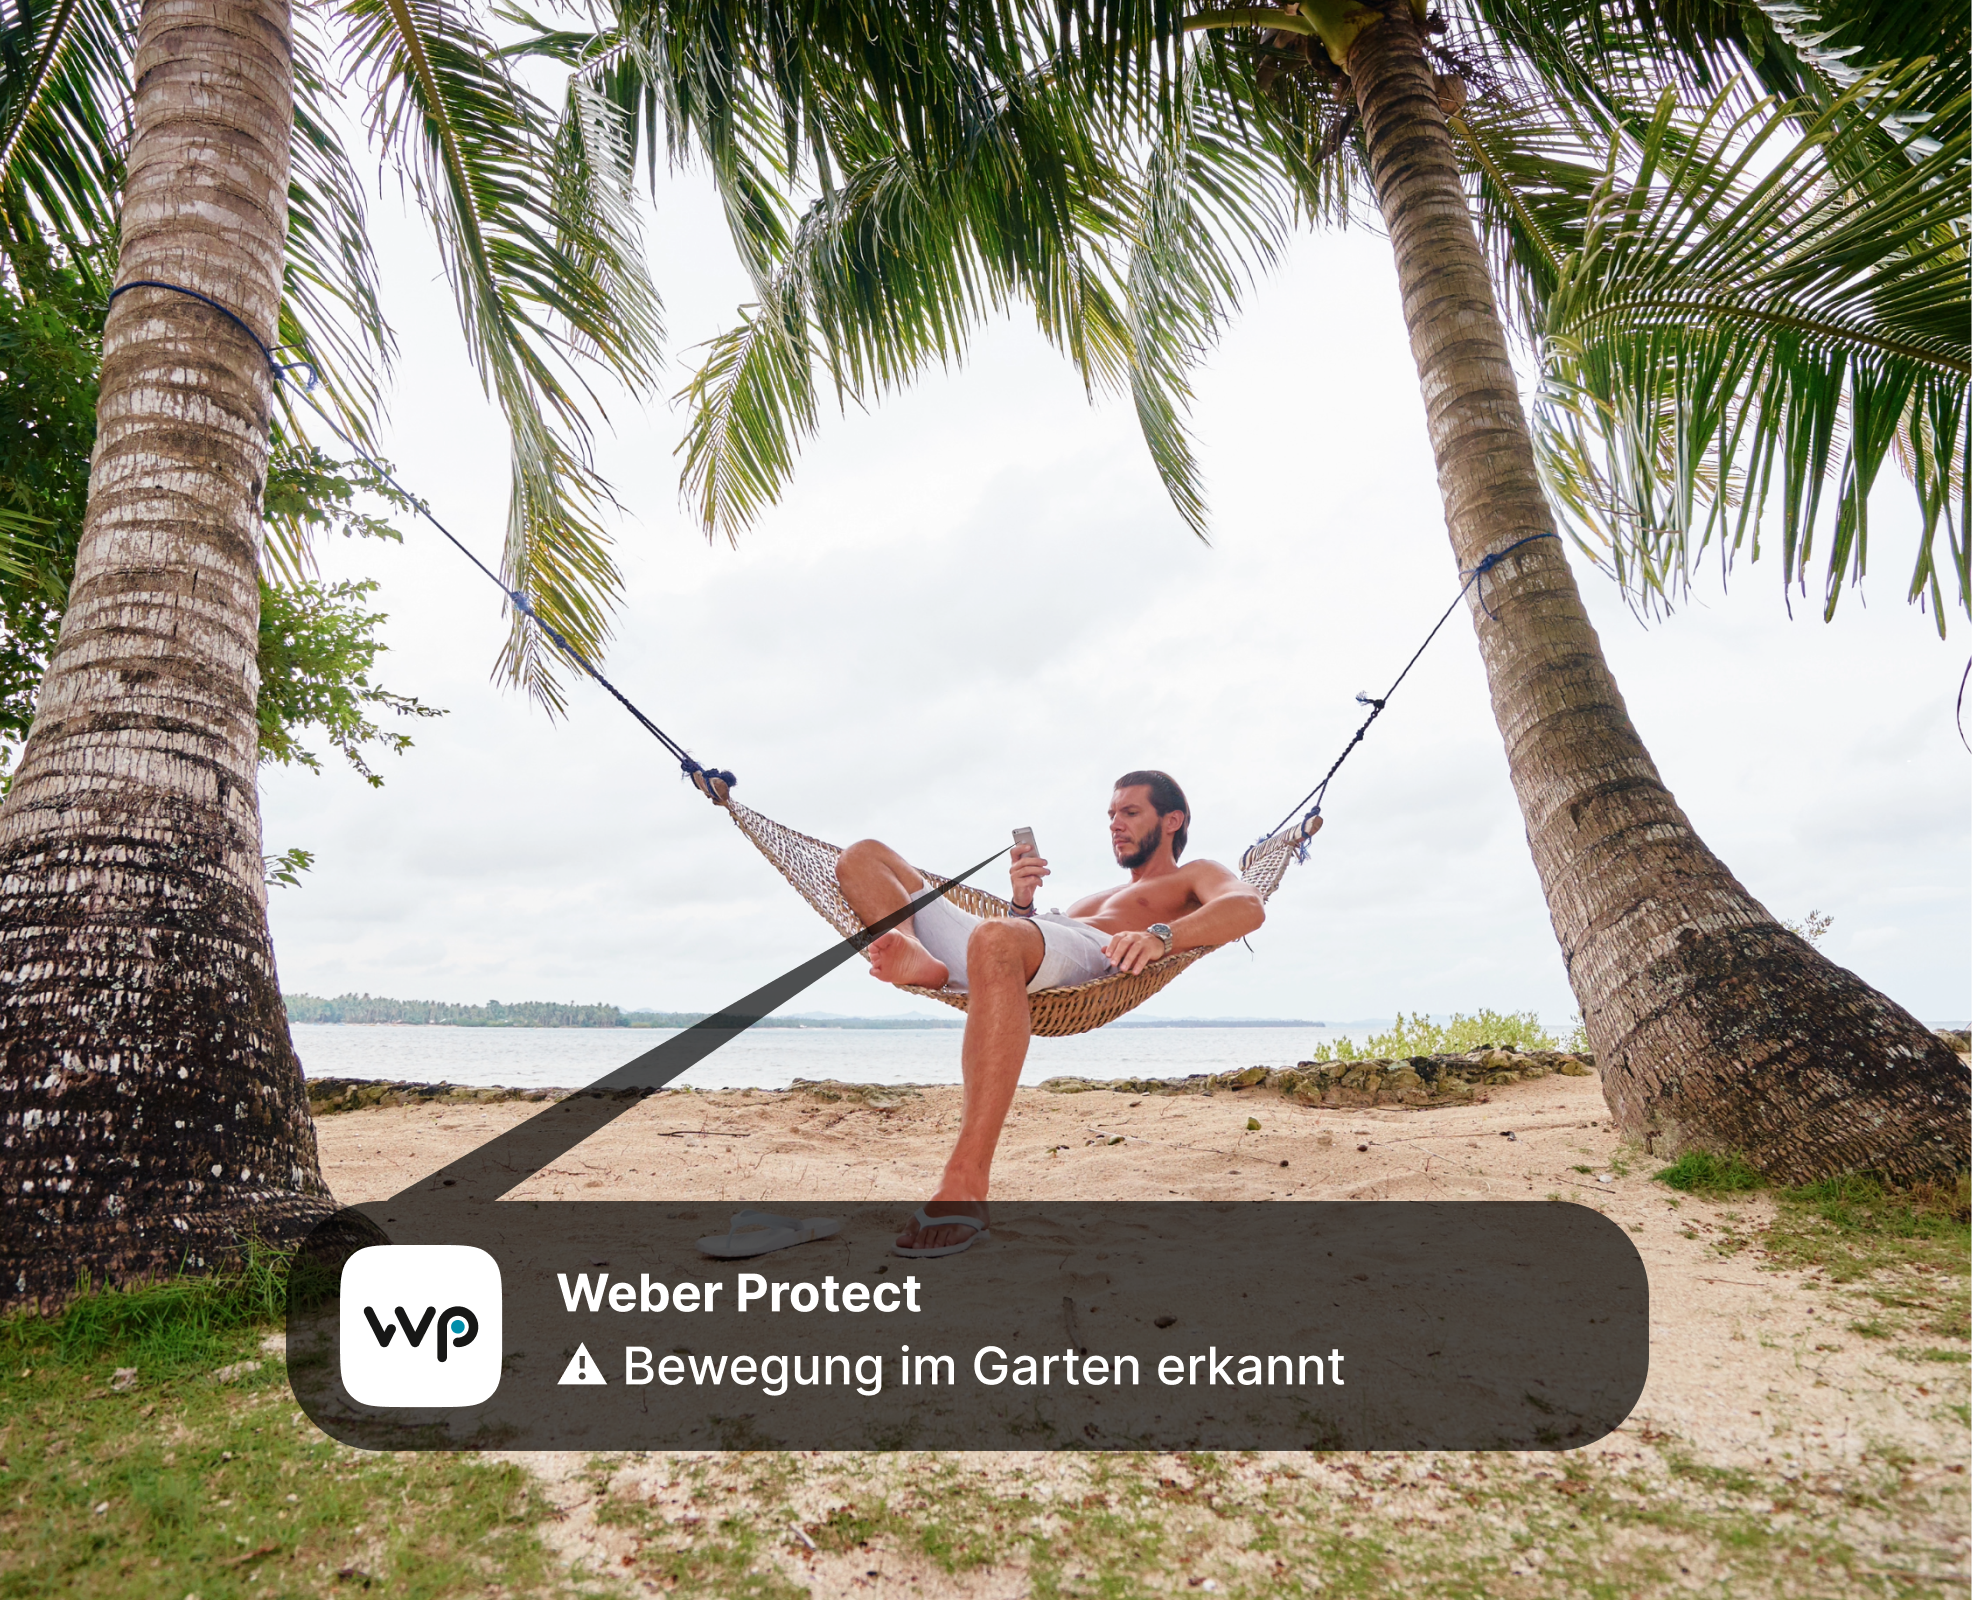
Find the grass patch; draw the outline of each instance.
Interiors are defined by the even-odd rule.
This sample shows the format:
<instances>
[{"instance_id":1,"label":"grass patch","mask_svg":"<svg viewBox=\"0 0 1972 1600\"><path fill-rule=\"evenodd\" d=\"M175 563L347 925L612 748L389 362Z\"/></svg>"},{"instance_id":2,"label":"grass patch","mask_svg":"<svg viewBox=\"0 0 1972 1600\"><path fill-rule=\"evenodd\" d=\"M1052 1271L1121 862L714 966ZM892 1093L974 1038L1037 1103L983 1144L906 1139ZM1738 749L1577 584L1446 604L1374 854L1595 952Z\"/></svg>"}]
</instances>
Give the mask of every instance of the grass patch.
<instances>
[{"instance_id":1,"label":"grass patch","mask_svg":"<svg viewBox=\"0 0 1972 1600\"><path fill-rule=\"evenodd\" d=\"M1763 1242L1770 1257L1784 1265L1820 1267L1832 1281L1845 1282L1898 1268L1965 1278L1972 1249L1972 1193L1963 1174L1953 1183L1891 1188L1866 1175L1848 1175L1778 1192L1779 1208Z\"/></svg>"},{"instance_id":2,"label":"grass patch","mask_svg":"<svg viewBox=\"0 0 1972 1600\"><path fill-rule=\"evenodd\" d=\"M1736 1152L1722 1157L1705 1151L1692 1150L1684 1153L1674 1162L1653 1174L1654 1180L1681 1191L1709 1197L1748 1192L1765 1187L1765 1179Z\"/></svg>"},{"instance_id":3,"label":"grass patch","mask_svg":"<svg viewBox=\"0 0 1972 1600\"><path fill-rule=\"evenodd\" d=\"M1964 1174L1954 1183L1891 1188L1870 1177L1852 1175L1778 1192L1776 1214L1759 1241L1767 1258L1785 1267L1815 1269L1830 1286L1862 1284L1863 1297L1886 1309L1849 1323L1850 1331L1869 1339L1917 1336L1965 1344L1972 1311L1972 1216ZM1916 1358L1959 1364L1967 1360L1967 1351L1939 1347Z\"/></svg>"},{"instance_id":4,"label":"grass patch","mask_svg":"<svg viewBox=\"0 0 1972 1600\"><path fill-rule=\"evenodd\" d=\"M12 1366L17 1360L50 1359L69 1366L85 1366L115 1351L125 1359L120 1363L163 1374L216 1365L218 1352L232 1349L243 1330L278 1327L285 1309L286 1256L255 1246L235 1271L203 1277L181 1277L130 1291L116 1290L78 1294L53 1320L22 1312L0 1320L0 1361Z\"/></svg>"},{"instance_id":5,"label":"grass patch","mask_svg":"<svg viewBox=\"0 0 1972 1600\"><path fill-rule=\"evenodd\" d=\"M1686 1454L1673 1452L1667 1458L1668 1469L1675 1476L1704 1486L1742 1496L1753 1496L1761 1491L1762 1483L1754 1474L1742 1469L1721 1467L1700 1463Z\"/></svg>"},{"instance_id":6,"label":"grass patch","mask_svg":"<svg viewBox=\"0 0 1972 1600\"><path fill-rule=\"evenodd\" d=\"M805 1461L790 1475L765 1454L706 1461L656 1455L627 1460L599 1516L637 1539L629 1577L656 1580L679 1596L774 1595L861 1588L912 1593L968 1566L992 1567L997 1591L1046 1600L1149 1600L1204 1591L1224 1600L1386 1600L1394 1594L1428 1594L1435 1600L1652 1600L1691 1592L1694 1571L1739 1599L1846 1595L1866 1581L1865 1560L1819 1507L1799 1503L1800 1484L1776 1471L1714 1466L1672 1450L1657 1469L1568 1456L1529 1458L1438 1456L1419 1462L1340 1451L1297 1459L1131 1454L1049 1461L1038 1468L978 1465L968 1456L844 1457ZM674 1480L657 1489L634 1481L652 1468ZM1950 1560L1943 1549L1915 1558L1928 1566ZM1910 1492L1900 1479L1887 1487L1899 1500Z\"/></svg>"},{"instance_id":7,"label":"grass patch","mask_svg":"<svg viewBox=\"0 0 1972 1600\"><path fill-rule=\"evenodd\" d=\"M279 1326L286 1262L278 1255L257 1252L234 1272L78 1297L53 1319L17 1312L0 1326L0 1598L73 1594L108 1600L383 1594L429 1600L465 1594L506 1596L567 1593L555 1563L532 1530L541 1515L520 1469L449 1454L370 1454L328 1440L295 1407L280 1357L261 1346ZM213 1374L258 1362L223 1381Z\"/></svg>"}]
</instances>

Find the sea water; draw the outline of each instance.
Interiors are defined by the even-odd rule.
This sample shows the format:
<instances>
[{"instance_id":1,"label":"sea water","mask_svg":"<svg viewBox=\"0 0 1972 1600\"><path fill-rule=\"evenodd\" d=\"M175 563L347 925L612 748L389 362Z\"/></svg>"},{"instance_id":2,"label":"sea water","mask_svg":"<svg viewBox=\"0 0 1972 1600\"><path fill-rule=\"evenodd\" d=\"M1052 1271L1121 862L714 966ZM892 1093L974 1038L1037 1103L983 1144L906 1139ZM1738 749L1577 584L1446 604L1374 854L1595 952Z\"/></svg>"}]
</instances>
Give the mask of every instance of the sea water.
<instances>
[{"instance_id":1,"label":"sea water","mask_svg":"<svg viewBox=\"0 0 1972 1600\"><path fill-rule=\"evenodd\" d=\"M291 1030L306 1076L517 1087L581 1087L676 1035L673 1030L296 1024ZM679 1085L706 1089L787 1087L796 1078L871 1083L959 1083L960 1030L821 1028L755 1028L732 1040L677 1080ZM1336 1027L1292 1026L1191 1026L1107 1028L1068 1038L1035 1038L1020 1081L1029 1085L1054 1076L1175 1078L1260 1065L1291 1065L1310 1056L1315 1045L1347 1031Z\"/></svg>"}]
</instances>

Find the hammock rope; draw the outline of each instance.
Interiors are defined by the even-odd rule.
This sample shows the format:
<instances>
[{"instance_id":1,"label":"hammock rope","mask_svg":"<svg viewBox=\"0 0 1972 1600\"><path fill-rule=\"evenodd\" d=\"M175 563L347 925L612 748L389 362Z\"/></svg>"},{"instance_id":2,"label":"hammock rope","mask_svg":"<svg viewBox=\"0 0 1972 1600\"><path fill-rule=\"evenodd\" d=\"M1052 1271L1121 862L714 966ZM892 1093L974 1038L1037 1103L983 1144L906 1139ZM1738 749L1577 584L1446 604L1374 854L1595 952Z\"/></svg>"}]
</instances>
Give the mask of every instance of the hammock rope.
<instances>
[{"instance_id":1,"label":"hammock rope","mask_svg":"<svg viewBox=\"0 0 1972 1600\"><path fill-rule=\"evenodd\" d=\"M1498 617L1485 602L1484 578L1513 551L1539 540L1560 537L1550 531L1529 536L1484 557L1472 568L1461 571L1465 580L1458 593L1382 696L1374 699L1365 693L1357 693L1356 702L1371 707L1369 715L1358 728L1319 783L1288 812L1270 833L1277 833L1298 812L1312 804L1310 815L1317 815L1328 785L1356 747L1469 591L1477 583L1479 603L1495 621ZM1262 835L1262 844L1269 835Z\"/></svg>"},{"instance_id":2,"label":"hammock rope","mask_svg":"<svg viewBox=\"0 0 1972 1600\"><path fill-rule=\"evenodd\" d=\"M320 376L309 360L284 362L244 319L217 300L184 286L157 280L137 280L114 288L108 300L135 289L148 288L182 294L215 310L244 332L265 358L274 384L301 399L336 437L388 483L523 614L571 664L603 688L680 763L681 772L731 820L806 902L846 938L864 932L864 926L841 893L835 871L841 848L788 827L731 799L737 780L732 771L703 766L638 707L515 588L511 588L340 424L313 396ZM1322 826L1321 804L1333 779L1469 591L1477 585L1479 605L1496 618L1485 596L1484 579L1514 550L1557 534L1545 531L1522 538L1463 570L1461 590L1381 697L1355 696L1371 710L1317 785L1272 828L1242 854L1240 877L1266 901L1279 887L1290 865L1306 860L1309 842ZM1195 948L1161 957L1136 974L1119 972L1078 985L1038 991L1029 996L1032 1030L1044 1036L1072 1035L1100 1027L1143 1003L1217 946ZM989 919L1009 915L1009 902L966 883L952 890L948 898L974 915ZM965 991L904 986L911 992L965 1010ZM919 867L928 884L941 886L950 880ZM289 375L306 374L297 384Z\"/></svg>"}]
</instances>

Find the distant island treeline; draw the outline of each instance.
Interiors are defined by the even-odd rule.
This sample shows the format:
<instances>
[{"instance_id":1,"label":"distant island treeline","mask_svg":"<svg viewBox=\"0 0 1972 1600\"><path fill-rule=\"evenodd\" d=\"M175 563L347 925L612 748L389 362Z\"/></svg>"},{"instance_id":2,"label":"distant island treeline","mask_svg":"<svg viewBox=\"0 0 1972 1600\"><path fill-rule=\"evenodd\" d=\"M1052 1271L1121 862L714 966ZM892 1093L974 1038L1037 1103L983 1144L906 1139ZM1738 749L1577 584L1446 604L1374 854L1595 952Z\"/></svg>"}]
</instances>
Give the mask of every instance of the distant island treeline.
<instances>
[{"instance_id":1,"label":"distant island treeline","mask_svg":"<svg viewBox=\"0 0 1972 1600\"><path fill-rule=\"evenodd\" d=\"M325 998L304 994L283 996L290 1022L300 1024L404 1025L522 1028L634 1028L681 1029L702 1021L708 1012L625 1011L614 1005L489 1001L482 1005L378 997L364 993ZM764 1017L756 1026L771 1028L938 1029L963 1027L963 1017L912 1016L879 1018L808 1014ZM1130 1019L1110 1025L1130 1027L1319 1027L1325 1024L1304 1019L1186 1018L1182 1019Z\"/></svg>"},{"instance_id":2,"label":"distant island treeline","mask_svg":"<svg viewBox=\"0 0 1972 1600\"><path fill-rule=\"evenodd\" d=\"M703 1020L709 1013L644 1010L626 1012L615 1005L493 1001L476 1005L347 994L330 999L299 994L283 996L292 1023L525 1028L632 1028L681 1029ZM862 1019L769 1016L754 1025L765 1027L839 1027L886 1028L962 1027L964 1019L920 1018Z\"/></svg>"}]
</instances>

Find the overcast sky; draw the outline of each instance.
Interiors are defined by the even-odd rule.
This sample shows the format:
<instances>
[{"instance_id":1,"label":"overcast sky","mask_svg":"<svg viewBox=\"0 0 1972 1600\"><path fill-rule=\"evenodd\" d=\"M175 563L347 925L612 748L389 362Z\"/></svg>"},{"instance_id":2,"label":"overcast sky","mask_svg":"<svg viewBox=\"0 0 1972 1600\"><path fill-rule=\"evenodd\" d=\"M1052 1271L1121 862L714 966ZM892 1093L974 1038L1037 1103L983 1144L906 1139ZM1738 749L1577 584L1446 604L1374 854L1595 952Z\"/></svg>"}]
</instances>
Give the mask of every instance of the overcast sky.
<instances>
[{"instance_id":1,"label":"overcast sky","mask_svg":"<svg viewBox=\"0 0 1972 1600\"><path fill-rule=\"evenodd\" d=\"M968 865L1029 824L1056 870L1046 905L1114 880L1103 815L1112 778L1133 766L1168 768L1194 803L1193 852L1230 861L1313 785L1361 718L1356 691L1381 692L1457 589L1386 243L1364 232L1303 238L1201 375L1194 422L1214 508L1210 548L1185 531L1163 497L1126 402L1089 405L1068 365L1017 321L982 339L970 364L821 429L786 500L734 549L704 540L676 493L679 411L618 409L600 454L628 511L615 530L628 589L606 671L699 759L737 772L741 799L785 823L836 842L877 835L933 868ZM601 691L577 685L560 723L488 679L504 630L498 594L430 530L408 525L406 544L325 547L326 575L376 577L388 621L381 681L446 709L372 791L347 770L265 772L265 848L315 851L303 888L270 892L285 990L712 1010L826 946L835 936ZM1947 644L1902 602L1913 523L1897 480L1878 491L1873 580L1825 627L1812 600L1784 612L1775 563L1746 568L1667 622L1639 626L1609 582L1570 550L1612 666L1647 745L1701 833L1776 916L1834 915L1824 950L1931 1021L1968 1013L1968 761L1951 719L1971 630L1959 619ZM1559 1023L1575 1009L1527 850L1469 623L1455 616L1331 790L1325 831L1250 943L1203 962L1141 1014L1349 1019L1413 1010L1532 1009ZM385 445L405 481L491 562L500 547L507 479L505 431L467 367L447 286L393 193L377 205L373 230L404 351ZM689 176L661 190L650 241L675 353L665 393L747 294L707 191ZM876 985L858 961L813 988L793 1009L883 1014L938 1008Z\"/></svg>"}]
</instances>

